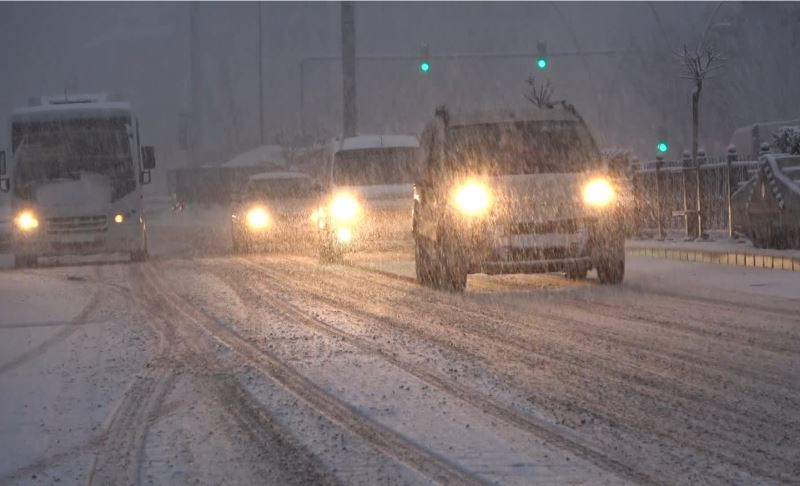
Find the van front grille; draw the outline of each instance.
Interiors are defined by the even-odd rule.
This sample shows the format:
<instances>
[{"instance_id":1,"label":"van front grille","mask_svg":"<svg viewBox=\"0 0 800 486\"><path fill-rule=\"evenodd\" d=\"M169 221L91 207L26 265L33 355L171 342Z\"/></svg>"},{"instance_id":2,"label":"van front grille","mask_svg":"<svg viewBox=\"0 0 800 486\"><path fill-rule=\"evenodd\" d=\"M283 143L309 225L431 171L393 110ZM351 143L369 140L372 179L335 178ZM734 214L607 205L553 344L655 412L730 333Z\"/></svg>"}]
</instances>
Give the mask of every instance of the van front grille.
<instances>
[{"instance_id":1,"label":"van front grille","mask_svg":"<svg viewBox=\"0 0 800 486\"><path fill-rule=\"evenodd\" d=\"M587 226L587 222L582 219L563 219L561 220L556 220L540 222L531 222L513 223L509 225L508 234L514 235L533 234L550 234L554 233L561 234L573 234L578 232Z\"/></svg>"},{"instance_id":2,"label":"van front grille","mask_svg":"<svg viewBox=\"0 0 800 486\"><path fill-rule=\"evenodd\" d=\"M47 230L49 234L65 234L88 233L101 233L107 231L107 217L104 215L98 215L94 216L58 217L48 218L47 223Z\"/></svg>"}]
</instances>

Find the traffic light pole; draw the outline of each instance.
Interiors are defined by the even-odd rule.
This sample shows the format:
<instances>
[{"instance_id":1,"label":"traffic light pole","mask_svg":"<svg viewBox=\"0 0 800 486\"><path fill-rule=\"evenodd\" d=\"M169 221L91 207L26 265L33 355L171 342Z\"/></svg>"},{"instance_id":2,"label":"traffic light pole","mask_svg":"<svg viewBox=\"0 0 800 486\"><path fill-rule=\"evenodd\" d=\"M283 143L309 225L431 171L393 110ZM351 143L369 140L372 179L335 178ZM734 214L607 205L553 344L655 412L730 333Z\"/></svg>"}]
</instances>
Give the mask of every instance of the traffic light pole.
<instances>
[{"instance_id":1,"label":"traffic light pole","mask_svg":"<svg viewBox=\"0 0 800 486\"><path fill-rule=\"evenodd\" d=\"M497 52L493 53L465 53L434 55L429 56L428 60L452 60L497 59L536 59L539 54L538 52ZM304 58L299 62L300 82L300 94L299 98L301 135L305 137L305 78L306 64L314 62L328 62L343 61L341 56L314 56ZM547 58L567 57L612 56L626 53L631 50L599 50L595 51L587 51L573 52L569 51L548 53ZM379 55L375 56L355 56L356 64L360 62L391 61L419 61L419 56L399 55Z\"/></svg>"}]
</instances>

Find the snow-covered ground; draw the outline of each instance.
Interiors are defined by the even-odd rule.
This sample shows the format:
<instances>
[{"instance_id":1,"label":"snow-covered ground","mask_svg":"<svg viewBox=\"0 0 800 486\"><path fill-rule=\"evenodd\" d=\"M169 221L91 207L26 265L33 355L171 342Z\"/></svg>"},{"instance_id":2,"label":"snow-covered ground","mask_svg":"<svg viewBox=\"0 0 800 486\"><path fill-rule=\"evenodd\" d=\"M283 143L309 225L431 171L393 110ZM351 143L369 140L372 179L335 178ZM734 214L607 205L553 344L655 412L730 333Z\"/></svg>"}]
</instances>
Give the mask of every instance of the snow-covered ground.
<instances>
[{"instance_id":1,"label":"snow-covered ground","mask_svg":"<svg viewBox=\"0 0 800 486\"><path fill-rule=\"evenodd\" d=\"M345 265L319 265L310 251L281 255L230 255L226 208L163 214L149 225L153 258L148 264L110 263L79 259L69 265L0 272L0 484L457 484L782 483L800 478L797 411L800 402L800 278L797 273L630 257L623 286L601 287L594 278L578 283L559 275L471 276L465 295L430 291L413 283L413 261L405 250L351 256Z\"/></svg>"}]
</instances>

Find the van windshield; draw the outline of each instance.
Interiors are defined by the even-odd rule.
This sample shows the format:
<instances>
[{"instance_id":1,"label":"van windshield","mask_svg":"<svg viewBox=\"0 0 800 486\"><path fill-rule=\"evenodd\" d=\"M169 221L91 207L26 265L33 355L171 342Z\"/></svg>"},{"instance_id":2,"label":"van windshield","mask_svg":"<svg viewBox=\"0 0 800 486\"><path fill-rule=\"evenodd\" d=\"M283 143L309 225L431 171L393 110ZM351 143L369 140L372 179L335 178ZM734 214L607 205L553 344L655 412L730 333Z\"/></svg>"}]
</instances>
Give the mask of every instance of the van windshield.
<instances>
[{"instance_id":1,"label":"van windshield","mask_svg":"<svg viewBox=\"0 0 800 486\"><path fill-rule=\"evenodd\" d=\"M412 170L418 149L414 147L396 147L394 148L382 148L339 151L335 156L333 170L333 180L336 185L345 186L358 186L404 184L410 184L412 180Z\"/></svg>"},{"instance_id":2,"label":"van windshield","mask_svg":"<svg viewBox=\"0 0 800 486\"><path fill-rule=\"evenodd\" d=\"M448 132L448 149L451 164L458 164L450 169L475 171L489 175L520 175L524 174L580 172L596 168L600 162L599 152L585 127L576 121L527 121L498 124L488 124L451 127Z\"/></svg>"}]
</instances>

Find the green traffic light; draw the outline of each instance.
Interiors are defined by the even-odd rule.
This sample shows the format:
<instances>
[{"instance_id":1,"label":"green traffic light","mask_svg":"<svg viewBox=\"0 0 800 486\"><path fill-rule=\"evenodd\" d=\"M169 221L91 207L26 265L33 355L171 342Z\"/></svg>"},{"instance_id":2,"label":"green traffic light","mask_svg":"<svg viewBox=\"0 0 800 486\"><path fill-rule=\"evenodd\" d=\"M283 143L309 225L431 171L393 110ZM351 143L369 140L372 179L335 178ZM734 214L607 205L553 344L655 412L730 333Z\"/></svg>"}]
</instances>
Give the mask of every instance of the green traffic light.
<instances>
[{"instance_id":1,"label":"green traffic light","mask_svg":"<svg viewBox=\"0 0 800 486\"><path fill-rule=\"evenodd\" d=\"M430 70L430 64L426 61L422 61L419 66L421 72L426 73Z\"/></svg>"},{"instance_id":2,"label":"green traffic light","mask_svg":"<svg viewBox=\"0 0 800 486\"><path fill-rule=\"evenodd\" d=\"M668 152L669 148L668 143L664 141L660 141L657 145L657 149L659 153L664 153Z\"/></svg>"},{"instance_id":3,"label":"green traffic light","mask_svg":"<svg viewBox=\"0 0 800 486\"><path fill-rule=\"evenodd\" d=\"M547 58L541 57L537 60L537 67L542 70L547 68L548 64Z\"/></svg>"}]
</instances>

